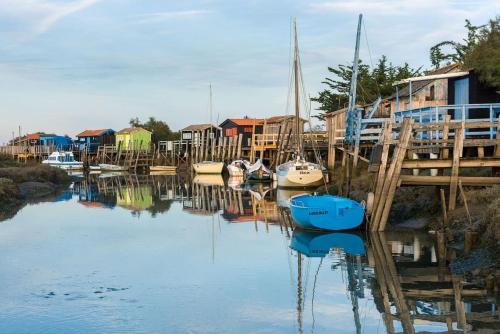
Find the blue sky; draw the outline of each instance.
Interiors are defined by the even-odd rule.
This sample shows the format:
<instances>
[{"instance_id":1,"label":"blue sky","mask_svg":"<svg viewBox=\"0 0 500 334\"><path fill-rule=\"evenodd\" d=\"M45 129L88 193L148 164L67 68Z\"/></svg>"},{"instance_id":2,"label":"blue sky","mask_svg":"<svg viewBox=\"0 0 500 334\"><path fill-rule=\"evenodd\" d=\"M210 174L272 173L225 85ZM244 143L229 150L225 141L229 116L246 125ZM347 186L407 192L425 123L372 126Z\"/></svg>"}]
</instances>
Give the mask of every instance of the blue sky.
<instances>
[{"instance_id":1,"label":"blue sky","mask_svg":"<svg viewBox=\"0 0 500 334\"><path fill-rule=\"evenodd\" d=\"M352 58L357 16L361 11L364 15L368 42L373 60L384 54L396 64L406 61L415 66L429 66L428 51L430 46L445 39L458 39L464 35L464 20L469 17L475 25L483 23L500 12L500 2L476 0L455 1L437 0L373 0L338 1L334 0L250 0L246 1L208 0L161 1L156 0L0 0L0 121L0 143L5 142L21 124L23 132L42 131L73 135L85 129L110 127L116 129L126 127L130 118L152 116L167 121L174 130L189 124L208 121L208 84L212 82L214 94L214 113L220 121L228 117L257 116L261 117L285 113L288 88L290 17L297 17L304 75L308 91L312 95L319 91L328 66L350 62ZM361 57L369 63L367 43L363 35Z\"/></svg>"}]
</instances>

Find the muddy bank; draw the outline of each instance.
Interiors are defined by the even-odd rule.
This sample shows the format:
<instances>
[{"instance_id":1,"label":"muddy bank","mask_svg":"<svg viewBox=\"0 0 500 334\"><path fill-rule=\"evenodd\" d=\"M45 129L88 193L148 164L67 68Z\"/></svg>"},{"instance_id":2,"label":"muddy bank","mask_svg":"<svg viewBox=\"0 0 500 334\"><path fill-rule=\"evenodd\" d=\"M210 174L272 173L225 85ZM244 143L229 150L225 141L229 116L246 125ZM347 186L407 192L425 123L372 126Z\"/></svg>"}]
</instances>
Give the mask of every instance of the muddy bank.
<instances>
[{"instance_id":1,"label":"muddy bank","mask_svg":"<svg viewBox=\"0 0 500 334\"><path fill-rule=\"evenodd\" d=\"M47 197L51 197L63 189L67 188L71 181L71 177L64 171L60 169L52 167L40 165L26 166L18 165L17 162L5 156L0 156L0 221L11 218L14 215L25 205L31 201L40 200Z\"/></svg>"},{"instance_id":2,"label":"muddy bank","mask_svg":"<svg viewBox=\"0 0 500 334\"><path fill-rule=\"evenodd\" d=\"M389 217L389 223L392 228L417 229L423 229L433 222L437 219L441 219L440 212L439 190L435 187L421 187L401 187L397 189ZM328 186L328 192L332 194L341 194L346 195L349 189L349 197L359 202L366 201L369 193L374 191L377 174L367 172L364 168L355 170L348 187L346 184L346 180L342 178L340 169L335 170L331 178L331 182ZM317 192L324 192L324 187L320 187Z\"/></svg>"}]
</instances>

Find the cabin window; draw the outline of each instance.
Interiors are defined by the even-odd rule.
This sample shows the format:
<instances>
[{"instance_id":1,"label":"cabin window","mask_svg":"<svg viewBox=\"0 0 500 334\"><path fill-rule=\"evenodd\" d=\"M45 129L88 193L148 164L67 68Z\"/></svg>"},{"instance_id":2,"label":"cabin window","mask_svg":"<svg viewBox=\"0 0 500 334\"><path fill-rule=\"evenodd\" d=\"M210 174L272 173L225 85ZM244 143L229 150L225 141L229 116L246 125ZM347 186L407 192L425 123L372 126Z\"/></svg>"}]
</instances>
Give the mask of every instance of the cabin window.
<instances>
[{"instance_id":1,"label":"cabin window","mask_svg":"<svg viewBox=\"0 0 500 334\"><path fill-rule=\"evenodd\" d=\"M191 133L189 132L184 133L182 134L182 138L187 140L192 139Z\"/></svg>"},{"instance_id":2,"label":"cabin window","mask_svg":"<svg viewBox=\"0 0 500 334\"><path fill-rule=\"evenodd\" d=\"M237 135L237 128L227 128L225 134L226 132L226 137L232 137Z\"/></svg>"},{"instance_id":3,"label":"cabin window","mask_svg":"<svg viewBox=\"0 0 500 334\"><path fill-rule=\"evenodd\" d=\"M245 133L252 133L253 132L253 128L251 127L245 127L244 130Z\"/></svg>"},{"instance_id":4,"label":"cabin window","mask_svg":"<svg viewBox=\"0 0 500 334\"><path fill-rule=\"evenodd\" d=\"M429 96L426 97L426 100L429 101L434 101L435 99L435 86L433 85L431 85L429 91Z\"/></svg>"}]
</instances>

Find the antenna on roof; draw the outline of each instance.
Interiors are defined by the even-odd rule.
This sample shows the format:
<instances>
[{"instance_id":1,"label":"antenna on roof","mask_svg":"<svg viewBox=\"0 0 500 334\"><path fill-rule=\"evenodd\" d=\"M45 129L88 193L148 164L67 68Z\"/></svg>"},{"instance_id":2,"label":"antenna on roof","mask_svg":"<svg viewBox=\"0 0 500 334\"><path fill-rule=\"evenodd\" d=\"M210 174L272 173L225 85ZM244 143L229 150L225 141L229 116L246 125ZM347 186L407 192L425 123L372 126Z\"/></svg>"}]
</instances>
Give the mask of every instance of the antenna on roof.
<instances>
[{"instance_id":1,"label":"antenna on roof","mask_svg":"<svg viewBox=\"0 0 500 334\"><path fill-rule=\"evenodd\" d=\"M209 108L210 118L209 122L211 126L212 124L212 115L213 111L212 107L213 109L212 102L212 86L210 82L209 87L210 94L209 97Z\"/></svg>"}]
</instances>

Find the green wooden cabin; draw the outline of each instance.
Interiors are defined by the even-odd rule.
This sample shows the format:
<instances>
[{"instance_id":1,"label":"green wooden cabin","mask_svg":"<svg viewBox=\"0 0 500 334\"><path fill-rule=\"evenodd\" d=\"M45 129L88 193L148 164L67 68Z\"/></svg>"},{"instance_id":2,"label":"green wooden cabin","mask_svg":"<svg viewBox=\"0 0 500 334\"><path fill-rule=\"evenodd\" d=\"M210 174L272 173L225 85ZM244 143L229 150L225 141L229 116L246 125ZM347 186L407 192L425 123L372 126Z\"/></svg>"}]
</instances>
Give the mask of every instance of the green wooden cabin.
<instances>
[{"instance_id":1,"label":"green wooden cabin","mask_svg":"<svg viewBox=\"0 0 500 334\"><path fill-rule=\"evenodd\" d=\"M152 133L145 129L138 127L134 127L132 128L126 128L116 133L116 146L121 148L125 150L142 149L148 149L151 147L152 137Z\"/></svg>"}]
</instances>

